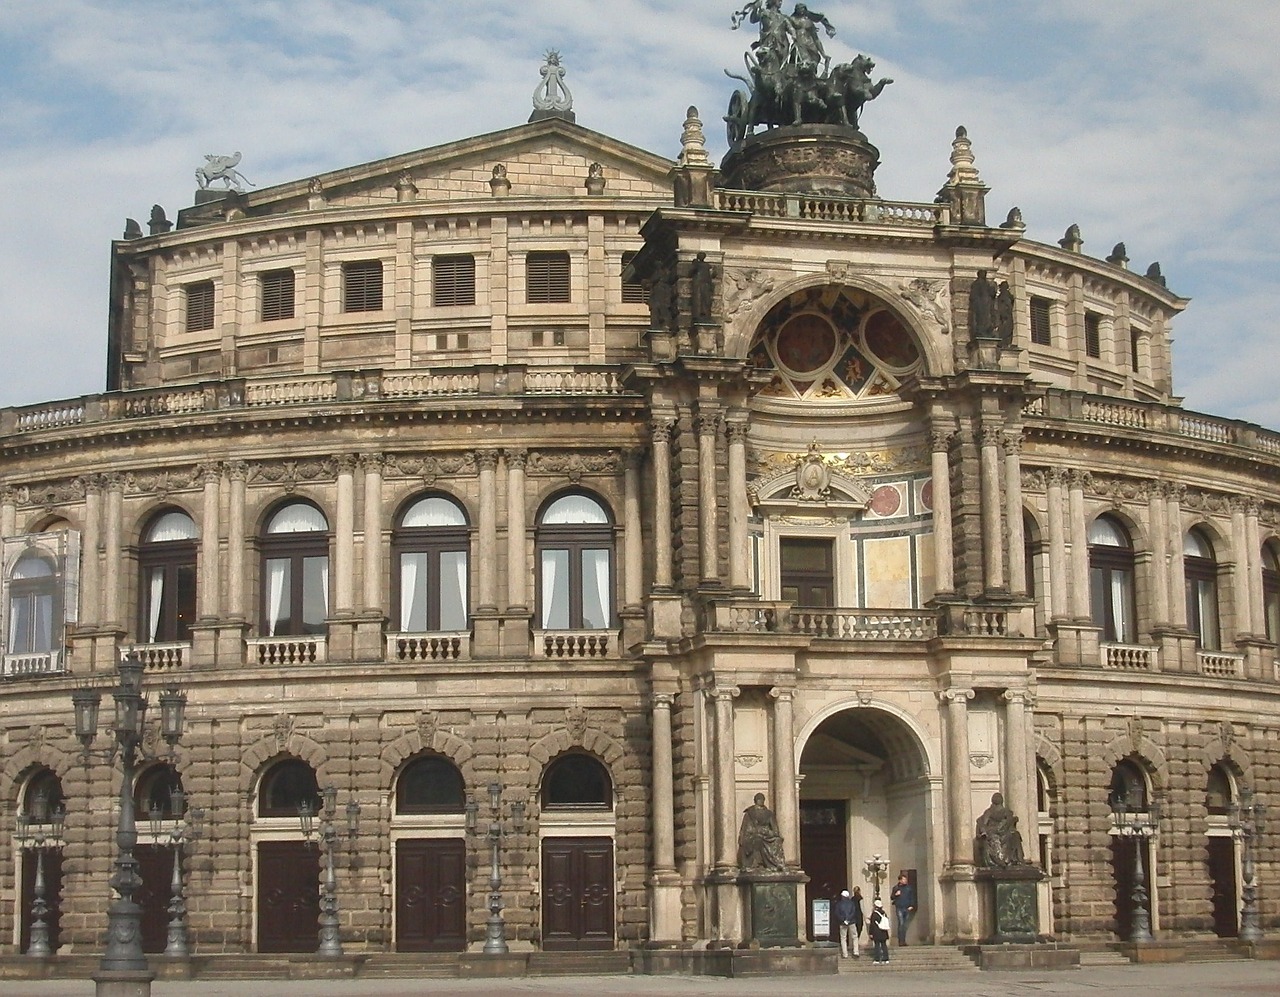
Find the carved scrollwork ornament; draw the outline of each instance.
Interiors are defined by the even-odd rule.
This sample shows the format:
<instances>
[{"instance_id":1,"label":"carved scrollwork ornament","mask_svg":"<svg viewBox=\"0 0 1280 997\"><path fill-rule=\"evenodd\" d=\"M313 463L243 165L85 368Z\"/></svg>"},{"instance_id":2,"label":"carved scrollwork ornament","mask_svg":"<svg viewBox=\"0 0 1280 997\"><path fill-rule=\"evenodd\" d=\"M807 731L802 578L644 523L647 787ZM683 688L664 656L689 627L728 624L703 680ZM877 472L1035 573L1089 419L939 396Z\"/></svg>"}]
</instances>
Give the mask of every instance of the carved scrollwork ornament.
<instances>
[{"instance_id":1,"label":"carved scrollwork ornament","mask_svg":"<svg viewBox=\"0 0 1280 997\"><path fill-rule=\"evenodd\" d=\"M650 423L651 438L655 442L669 443L675 424L675 420L671 418L653 419Z\"/></svg>"},{"instance_id":2,"label":"carved scrollwork ornament","mask_svg":"<svg viewBox=\"0 0 1280 997\"><path fill-rule=\"evenodd\" d=\"M475 462L481 471L492 471L496 469L499 455L499 451L495 449L482 449L475 451L474 456Z\"/></svg>"},{"instance_id":3,"label":"carved scrollwork ornament","mask_svg":"<svg viewBox=\"0 0 1280 997\"><path fill-rule=\"evenodd\" d=\"M524 470L527 466L529 458L529 452L527 448L506 448L503 452L506 463L509 469L513 469Z\"/></svg>"},{"instance_id":4,"label":"carved scrollwork ornament","mask_svg":"<svg viewBox=\"0 0 1280 997\"><path fill-rule=\"evenodd\" d=\"M955 437L955 433L951 430L935 430L930 430L930 450L935 453L940 452L949 452Z\"/></svg>"},{"instance_id":5,"label":"carved scrollwork ornament","mask_svg":"<svg viewBox=\"0 0 1280 997\"><path fill-rule=\"evenodd\" d=\"M580 706L576 704L565 709L565 726L573 743L579 746L583 743L588 726L588 712Z\"/></svg>"},{"instance_id":6,"label":"carved scrollwork ornament","mask_svg":"<svg viewBox=\"0 0 1280 997\"><path fill-rule=\"evenodd\" d=\"M1021 487L1023 492L1040 493L1046 491L1047 479L1047 474L1045 470L1036 468L1032 469L1022 468L1021 473Z\"/></svg>"},{"instance_id":7,"label":"carved scrollwork ornament","mask_svg":"<svg viewBox=\"0 0 1280 997\"><path fill-rule=\"evenodd\" d=\"M431 747L438 729L439 717L434 711L418 711L415 722L421 745L425 747Z\"/></svg>"},{"instance_id":8,"label":"carved scrollwork ornament","mask_svg":"<svg viewBox=\"0 0 1280 997\"><path fill-rule=\"evenodd\" d=\"M250 467L247 462L238 460L226 461L224 465L226 474L231 481L239 481L243 482L247 481L250 475Z\"/></svg>"},{"instance_id":9,"label":"carved scrollwork ornament","mask_svg":"<svg viewBox=\"0 0 1280 997\"><path fill-rule=\"evenodd\" d=\"M757 268L724 268L725 279L724 312L726 320L731 319L741 310L747 307L761 297L773 291L775 286L775 279L772 274Z\"/></svg>"},{"instance_id":10,"label":"carved scrollwork ornament","mask_svg":"<svg viewBox=\"0 0 1280 997\"><path fill-rule=\"evenodd\" d=\"M1022 433L1020 429L1015 429L1004 432L1001 440L1004 451L1007 456L1016 456L1021 454L1023 443Z\"/></svg>"}]
</instances>

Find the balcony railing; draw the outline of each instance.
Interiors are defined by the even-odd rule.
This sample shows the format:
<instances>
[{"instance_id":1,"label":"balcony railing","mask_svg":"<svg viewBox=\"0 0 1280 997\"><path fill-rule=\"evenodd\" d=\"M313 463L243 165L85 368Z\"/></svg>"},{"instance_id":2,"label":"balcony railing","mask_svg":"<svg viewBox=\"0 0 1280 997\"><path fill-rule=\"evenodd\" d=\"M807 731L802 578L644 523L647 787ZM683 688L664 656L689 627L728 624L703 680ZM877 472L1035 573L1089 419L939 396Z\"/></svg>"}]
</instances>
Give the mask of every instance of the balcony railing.
<instances>
[{"instance_id":1,"label":"balcony railing","mask_svg":"<svg viewBox=\"0 0 1280 997\"><path fill-rule=\"evenodd\" d=\"M1101 665L1104 669L1126 671L1154 672L1159 670L1158 648L1154 646L1113 643L1102 643L1100 647Z\"/></svg>"},{"instance_id":2,"label":"balcony railing","mask_svg":"<svg viewBox=\"0 0 1280 997\"><path fill-rule=\"evenodd\" d=\"M326 637L320 636L302 636L300 637L274 637L246 639L246 657L250 664L278 666L301 664L323 664L327 659Z\"/></svg>"},{"instance_id":3,"label":"balcony railing","mask_svg":"<svg viewBox=\"0 0 1280 997\"><path fill-rule=\"evenodd\" d=\"M390 633L386 635L386 657L388 661L398 661L413 662L470 660L470 632L448 633Z\"/></svg>"},{"instance_id":4,"label":"balcony railing","mask_svg":"<svg viewBox=\"0 0 1280 997\"><path fill-rule=\"evenodd\" d=\"M876 224L930 228L950 222L950 205L938 203L903 202L791 193L770 193L717 189L714 193L714 207L721 210L748 212L758 216L845 223Z\"/></svg>"},{"instance_id":5,"label":"balcony railing","mask_svg":"<svg viewBox=\"0 0 1280 997\"><path fill-rule=\"evenodd\" d=\"M131 653L139 656L143 662L144 670L150 672L163 672L181 669L189 658L191 651L191 642L170 642L168 643L136 644L122 645L121 650L122 655Z\"/></svg>"},{"instance_id":6,"label":"balcony railing","mask_svg":"<svg viewBox=\"0 0 1280 997\"><path fill-rule=\"evenodd\" d=\"M924 640L937 635L937 616L930 610L888 610L871 612L858 610L831 610L792 608L788 615L791 632L817 637L844 640Z\"/></svg>"},{"instance_id":7,"label":"balcony railing","mask_svg":"<svg viewBox=\"0 0 1280 997\"><path fill-rule=\"evenodd\" d=\"M535 631L532 636L532 657L552 660L570 658L618 658L618 635L616 631L602 630L572 631Z\"/></svg>"},{"instance_id":8,"label":"balcony railing","mask_svg":"<svg viewBox=\"0 0 1280 997\"><path fill-rule=\"evenodd\" d=\"M3 678L30 678L62 674L66 672L65 657L61 649L47 652L7 654L3 655Z\"/></svg>"},{"instance_id":9,"label":"balcony railing","mask_svg":"<svg viewBox=\"0 0 1280 997\"><path fill-rule=\"evenodd\" d=\"M1207 676L1226 678L1241 678L1244 674L1244 655L1214 651L1198 650L1197 655L1200 672Z\"/></svg>"}]
</instances>

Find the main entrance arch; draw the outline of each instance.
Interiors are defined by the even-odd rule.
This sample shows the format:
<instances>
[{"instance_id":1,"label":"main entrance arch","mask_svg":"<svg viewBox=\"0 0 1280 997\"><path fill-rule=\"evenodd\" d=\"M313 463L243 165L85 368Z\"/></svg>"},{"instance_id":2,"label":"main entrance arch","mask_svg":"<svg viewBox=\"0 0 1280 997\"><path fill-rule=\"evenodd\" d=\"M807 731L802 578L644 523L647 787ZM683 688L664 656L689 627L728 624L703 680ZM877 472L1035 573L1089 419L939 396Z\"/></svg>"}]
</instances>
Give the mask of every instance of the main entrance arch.
<instances>
[{"instance_id":1,"label":"main entrance arch","mask_svg":"<svg viewBox=\"0 0 1280 997\"><path fill-rule=\"evenodd\" d=\"M929 757L924 746L908 722L886 709L859 705L833 713L820 721L805 740L800 762L800 862L808 877L807 932L814 938L813 900L835 899L843 889L861 886L865 898L864 911L868 916L878 883L866 871L866 860L878 855L886 865L878 884L887 905L889 890L899 871L906 871L917 887L921 905L929 903L932 892L932 811ZM920 919L910 927L909 938L915 941L932 935L926 920Z\"/></svg>"}]
</instances>

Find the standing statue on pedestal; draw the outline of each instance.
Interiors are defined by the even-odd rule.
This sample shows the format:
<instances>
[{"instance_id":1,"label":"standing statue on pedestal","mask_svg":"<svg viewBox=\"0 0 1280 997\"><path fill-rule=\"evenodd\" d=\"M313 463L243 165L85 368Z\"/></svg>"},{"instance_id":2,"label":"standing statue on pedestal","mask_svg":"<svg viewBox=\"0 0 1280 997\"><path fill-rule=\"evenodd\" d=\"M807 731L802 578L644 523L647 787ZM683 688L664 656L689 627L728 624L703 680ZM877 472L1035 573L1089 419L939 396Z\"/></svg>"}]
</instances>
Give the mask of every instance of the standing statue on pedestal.
<instances>
[{"instance_id":1,"label":"standing statue on pedestal","mask_svg":"<svg viewBox=\"0 0 1280 997\"><path fill-rule=\"evenodd\" d=\"M988 868L1004 868L1027 865L1024 854L1022 838L1017 828L1018 817L1005 804L1001 793L995 792L990 807L977 820L978 865Z\"/></svg>"},{"instance_id":2,"label":"standing statue on pedestal","mask_svg":"<svg viewBox=\"0 0 1280 997\"><path fill-rule=\"evenodd\" d=\"M754 803L744 811L739 838L739 865L743 872L784 872L783 839L773 812L765 804L765 794L757 793L754 798Z\"/></svg>"},{"instance_id":3,"label":"standing statue on pedestal","mask_svg":"<svg viewBox=\"0 0 1280 997\"><path fill-rule=\"evenodd\" d=\"M986 270L981 269L969 289L969 331L971 339L997 339L996 320L998 290L996 284L990 279Z\"/></svg>"}]
</instances>

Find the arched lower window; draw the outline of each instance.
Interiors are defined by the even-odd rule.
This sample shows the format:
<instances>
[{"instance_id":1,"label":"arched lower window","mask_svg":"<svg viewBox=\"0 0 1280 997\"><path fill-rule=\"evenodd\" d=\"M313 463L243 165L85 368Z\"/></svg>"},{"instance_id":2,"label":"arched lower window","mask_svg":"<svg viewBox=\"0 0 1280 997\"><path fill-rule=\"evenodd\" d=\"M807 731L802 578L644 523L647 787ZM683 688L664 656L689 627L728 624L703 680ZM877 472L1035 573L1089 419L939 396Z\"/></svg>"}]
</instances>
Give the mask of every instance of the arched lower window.
<instances>
[{"instance_id":1,"label":"arched lower window","mask_svg":"<svg viewBox=\"0 0 1280 997\"><path fill-rule=\"evenodd\" d=\"M159 764L149 768L139 777L135 790L135 809L138 820L146 820L153 809L157 810L163 819L176 819L182 816L181 810L177 805L178 798L183 793L181 780L175 768L167 764Z\"/></svg>"},{"instance_id":2,"label":"arched lower window","mask_svg":"<svg viewBox=\"0 0 1280 997\"><path fill-rule=\"evenodd\" d=\"M1188 627L1197 635L1197 646L1211 651L1220 648L1217 583L1217 566L1212 545L1200 529L1192 529L1184 535L1184 569Z\"/></svg>"},{"instance_id":3,"label":"arched lower window","mask_svg":"<svg viewBox=\"0 0 1280 997\"><path fill-rule=\"evenodd\" d=\"M49 653L61 645L62 596L57 567L45 554L33 551L20 557L13 568L9 581L9 608L7 653L15 654Z\"/></svg>"},{"instance_id":4,"label":"arched lower window","mask_svg":"<svg viewBox=\"0 0 1280 997\"><path fill-rule=\"evenodd\" d=\"M1261 553L1265 632L1266 639L1274 643L1280 640L1280 561L1272 544L1267 544L1262 549Z\"/></svg>"},{"instance_id":5,"label":"arched lower window","mask_svg":"<svg viewBox=\"0 0 1280 997\"><path fill-rule=\"evenodd\" d=\"M1144 812L1148 810L1149 803L1146 777L1141 768L1132 760L1124 759L1117 763L1113 771L1108 801L1113 811L1122 808L1130 812Z\"/></svg>"},{"instance_id":6,"label":"arched lower window","mask_svg":"<svg viewBox=\"0 0 1280 997\"><path fill-rule=\"evenodd\" d=\"M319 791L315 773L310 765L299 759L290 759L279 762L263 776L258 803L260 817L297 817L300 803L307 802L315 809L319 804Z\"/></svg>"},{"instance_id":7,"label":"arched lower window","mask_svg":"<svg viewBox=\"0 0 1280 997\"><path fill-rule=\"evenodd\" d=\"M569 753L555 760L548 768L544 776L542 788L542 805L544 809L612 809L612 782L606 767L594 757L581 753Z\"/></svg>"},{"instance_id":8,"label":"arched lower window","mask_svg":"<svg viewBox=\"0 0 1280 997\"><path fill-rule=\"evenodd\" d=\"M613 531L608 513L597 501L583 494L569 494L557 498L544 509L539 519L537 543L540 578L540 618L543 630L609 629L613 621Z\"/></svg>"},{"instance_id":9,"label":"arched lower window","mask_svg":"<svg viewBox=\"0 0 1280 997\"><path fill-rule=\"evenodd\" d=\"M393 533L393 555L397 566L393 578L393 602L398 608L398 630L405 633L453 632L469 630L468 600L469 536L466 516L457 503L442 497L425 497L416 501L403 512Z\"/></svg>"},{"instance_id":10,"label":"arched lower window","mask_svg":"<svg viewBox=\"0 0 1280 997\"><path fill-rule=\"evenodd\" d=\"M1101 639L1106 642L1133 643L1136 639L1134 584L1134 553L1128 533L1121 524L1110 516L1102 515L1093 521L1088 532L1092 621L1102 631Z\"/></svg>"},{"instance_id":11,"label":"arched lower window","mask_svg":"<svg viewBox=\"0 0 1280 997\"><path fill-rule=\"evenodd\" d=\"M328 613L328 525L322 513L310 503L294 502L277 510L268 521L261 542L262 564L262 630L265 637L323 634Z\"/></svg>"},{"instance_id":12,"label":"arched lower window","mask_svg":"<svg viewBox=\"0 0 1280 997\"><path fill-rule=\"evenodd\" d=\"M54 812L60 808L65 808L65 796L59 776L49 768L38 770L29 780L22 796L21 812L36 823L47 823Z\"/></svg>"},{"instance_id":13,"label":"arched lower window","mask_svg":"<svg viewBox=\"0 0 1280 997\"><path fill-rule=\"evenodd\" d=\"M404 814L463 813L466 803L463 777L454 764L447 759L436 755L426 755L411 761L404 769L396 783L396 813Z\"/></svg>"},{"instance_id":14,"label":"arched lower window","mask_svg":"<svg viewBox=\"0 0 1280 997\"><path fill-rule=\"evenodd\" d=\"M1227 816L1230 811L1230 806L1234 799L1234 790L1232 780L1222 763L1216 763L1209 769L1206 785L1206 805L1209 816Z\"/></svg>"},{"instance_id":15,"label":"arched lower window","mask_svg":"<svg viewBox=\"0 0 1280 997\"><path fill-rule=\"evenodd\" d=\"M196 615L196 526L190 516L179 510L169 510L153 518L143 533L138 556L140 573L139 598L140 619L138 629L139 639L146 643L186 641L190 639L190 626Z\"/></svg>"}]
</instances>

